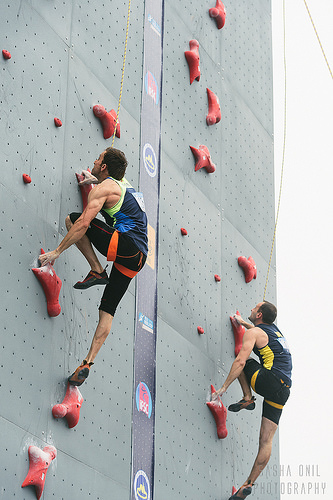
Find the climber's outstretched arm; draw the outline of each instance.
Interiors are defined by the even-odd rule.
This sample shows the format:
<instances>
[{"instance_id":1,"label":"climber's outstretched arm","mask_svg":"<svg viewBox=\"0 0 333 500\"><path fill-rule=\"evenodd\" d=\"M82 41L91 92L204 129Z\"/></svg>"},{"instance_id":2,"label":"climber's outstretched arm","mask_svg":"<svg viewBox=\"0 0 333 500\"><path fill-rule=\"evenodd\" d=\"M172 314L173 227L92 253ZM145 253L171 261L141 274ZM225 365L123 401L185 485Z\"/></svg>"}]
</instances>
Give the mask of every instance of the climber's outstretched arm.
<instances>
[{"instance_id":1,"label":"climber's outstretched arm","mask_svg":"<svg viewBox=\"0 0 333 500\"><path fill-rule=\"evenodd\" d=\"M42 266L45 266L49 262L54 262L59 257L61 253L81 239L85 235L90 223L96 216L103 206L107 198L107 192L104 186L100 185L90 191L88 199L88 204L82 214L72 226L58 247L54 250L43 254L38 257Z\"/></svg>"},{"instance_id":2,"label":"climber's outstretched arm","mask_svg":"<svg viewBox=\"0 0 333 500\"><path fill-rule=\"evenodd\" d=\"M216 400L218 396L222 396L226 391L232 382L239 377L242 372L245 365L246 361L249 357L254 346L256 341L255 329L250 329L244 333L243 342L242 347L238 355L232 365L229 373L226 380L221 388L212 395L212 400Z\"/></svg>"},{"instance_id":3,"label":"climber's outstretched arm","mask_svg":"<svg viewBox=\"0 0 333 500\"><path fill-rule=\"evenodd\" d=\"M86 232L91 222L99 212L103 206L107 198L107 194L104 187L101 185L95 187L89 194L88 205L82 214L72 226L57 248L54 250L46 253L39 256L39 260L42 266L50 262L52 262L60 256L60 254L82 238Z\"/></svg>"}]
</instances>

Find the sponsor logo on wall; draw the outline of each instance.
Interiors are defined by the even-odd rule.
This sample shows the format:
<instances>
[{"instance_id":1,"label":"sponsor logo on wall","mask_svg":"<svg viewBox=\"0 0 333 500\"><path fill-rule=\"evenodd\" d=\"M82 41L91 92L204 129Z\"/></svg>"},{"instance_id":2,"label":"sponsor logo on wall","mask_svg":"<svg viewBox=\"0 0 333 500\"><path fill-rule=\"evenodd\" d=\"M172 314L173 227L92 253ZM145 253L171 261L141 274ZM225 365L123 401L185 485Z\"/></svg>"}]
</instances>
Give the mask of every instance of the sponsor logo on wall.
<instances>
[{"instance_id":1,"label":"sponsor logo on wall","mask_svg":"<svg viewBox=\"0 0 333 500\"><path fill-rule=\"evenodd\" d=\"M157 161L155 152L152 146L148 143L146 143L143 148L143 159L145 167L146 170L150 177L155 177L157 172Z\"/></svg>"},{"instance_id":2,"label":"sponsor logo on wall","mask_svg":"<svg viewBox=\"0 0 333 500\"><path fill-rule=\"evenodd\" d=\"M153 321L146 316L142 313L139 313L139 321L141 324L142 328L150 332L150 333L154 333L154 325Z\"/></svg>"},{"instance_id":3,"label":"sponsor logo on wall","mask_svg":"<svg viewBox=\"0 0 333 500\"><path fill-rule=\"evenodd\" d=\"M153 100L156 105L159 103L159 89L156 78L155 77L150 71L147 71L145 78L145 88L146 92Z\"/></svg>"},{"instance_id":4,"label":"sponsor logo on wall","mask_svg":"<svg viewBox=\"0 0 333 500\"><path fill-rule=\"evenodd\" d=\"M135 476L134 483L134 489L135 499L138 500L150 500L150 484L148 478L146 474L143 470L138 470Z\"/></svg>"},{"instance_id":5,"label":"sponsor logo on wall","mask_svg":"<svg viewBox=\"0 0 333 500\"><path fill-rule=\"evenodd\" d=\"M140 382L137 387L136 392L136 402L137 410L144 413L150 418L152 411L152 400L150 392L148 387L144 382Z\"/></svg>"},{"instance_id":6,"label":"sponsor logo on wall","mask_svg":"<svg viewBox=\"0 0 333 500\"><path fill-rule=\"evenodd\" d=\"M148 22L149 22L152 29L152 30L156 32L158 36L161 36L161 27L157 22L151 15L152 14L148 14Z\"/></svg>"}]
</instances>

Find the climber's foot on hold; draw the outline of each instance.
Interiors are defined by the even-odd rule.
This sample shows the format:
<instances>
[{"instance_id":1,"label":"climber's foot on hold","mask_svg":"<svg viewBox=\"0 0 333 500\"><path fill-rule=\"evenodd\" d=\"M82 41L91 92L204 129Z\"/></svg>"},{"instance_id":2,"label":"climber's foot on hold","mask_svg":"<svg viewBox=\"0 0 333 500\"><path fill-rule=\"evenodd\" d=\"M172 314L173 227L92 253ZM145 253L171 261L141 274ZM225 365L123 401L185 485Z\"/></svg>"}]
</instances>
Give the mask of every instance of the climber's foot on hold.
<instances>
[{"instance_id":1,"label":"climber's foot on hold","mask_svg":"<svg viewBox=\"0 0 333 500\"><path fill-rule=\"evenodd\" d=\"M245 499L248 495L250 495L252 491L252 487L251 483L250 483L243 485L235 494L230 497L229 496L229 500Z\"/></svg>"},{"instance_id":2,"label":"climber's foot on hold","mask_svg":"<svg viewBox=\"0 0 333 500\"><path fill-rule=\"evenodd\" d=\"M229 411L233 412L237 412L241 410L242 409L253 410L255 407L255 398L254 396L249 400L245 400L244 398L238 402L230 405L228 408Z\"/></svg>"},{"instance_id":3,"label":"climber's foot on hold","mask_svg":"<svg viewBox=\"0 0 333 500\"><path fill-rule=\"evenodd\" d=\"M88 363L85 359L82 363L68 379L68 382L72 385L76 386L80 386L87 378L89 376L90 368L91 367L93 363L92 362Z\"/></svg>"},{"instance_id":4,"label":"climber's foot on hold","mask_svg":"<svg viewBox=\"0 0 333 500\"><path fill-rule=\"evenodd\" d=\"M86 277L83 281L78 281L74 286L75 289L86 289L92 286L97 285L103 285L108 284L109 281L108 276L105 270L101 273L99 273L95 271L90 271Z\"/></svg>"}]
</instances>

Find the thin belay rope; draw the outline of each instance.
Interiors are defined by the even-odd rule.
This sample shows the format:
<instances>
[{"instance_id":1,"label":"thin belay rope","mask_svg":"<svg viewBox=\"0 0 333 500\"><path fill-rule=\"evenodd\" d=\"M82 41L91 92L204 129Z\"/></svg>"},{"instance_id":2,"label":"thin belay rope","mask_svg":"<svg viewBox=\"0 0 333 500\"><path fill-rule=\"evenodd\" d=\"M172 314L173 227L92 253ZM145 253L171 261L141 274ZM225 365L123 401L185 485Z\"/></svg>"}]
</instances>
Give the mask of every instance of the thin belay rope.
<instances>
[{"instance_id":1,"label":"thin belay rope","mask_svg":"<svg viewBox=\"0 0 333 500\"><path fill-rule=\"evenodd\" d=\"M333 80L333 74L331 69L327 58L324 50L320 39L315 25L309 9L307 4L306 0L304 0L304 3L305 5L310 19L314 30L318 41L322 52L327 65L329 71L332 78Z\"/></svg>"},{"instance_id":2,"label":"thin belay rope","mask_svg":"<svg viewBox=\"0 0 333 500\"><path fill-rule=\"evenodd\" d=\"M117 113L116 118L114 130L112 138L112 142L111 147L113 147L114 143L117 125L119 121L119 117L121 101L122 97L123 85L124 80L125 66L127 51L128 36L129 28L130 13L131 5L131 0L129 0L128 7L126 33L124 50L123 61L122 72L120 90Z\"/></svg>"},{"instance_id":3,"label":"thin belay rope","mask_svg":"<svg viewBox=\"0 0 333 500\"><path fill-rule=\"evenodd\" d=\"M285 156L286 136L286 109L287 97L286 83L287 79L286 74L286 45L285 22L285 0L283 0L283 16L284 38L283 37L284 45L284 132L283 149L282 162L279 194L277 211L272 244L269 261L264 292L263 300L265 300L266 293L268 284L268 281L271 264L274 246L275 245L276 233L281 201L282 189L283 176L284 172ZM330 74L333 80L333 74L331 69L326 55L317 30L307 4L306 0L303 0L319 44L327 66Z\"/></svg>"},{"instance_id":4,"label":"thin belay rope","mask_svg":"<svg viewBox=\"0 0 333 500\"><path fill-rule=\"evenodd\" d=\"M284 62L284 123L283 144L282 161L280 181L279 195L278 200L277 210L274 229L272 242L268 267L264 291L263 300L265 300L267 290L268 282L272 259L276 236L277 227L280 209L282 193L282 188L284 171L285 157L286 141L287 119L287 88L286 55L286 36L285 13L285 0L283 0L283 26Z\"/></svg>"}]
</instances>

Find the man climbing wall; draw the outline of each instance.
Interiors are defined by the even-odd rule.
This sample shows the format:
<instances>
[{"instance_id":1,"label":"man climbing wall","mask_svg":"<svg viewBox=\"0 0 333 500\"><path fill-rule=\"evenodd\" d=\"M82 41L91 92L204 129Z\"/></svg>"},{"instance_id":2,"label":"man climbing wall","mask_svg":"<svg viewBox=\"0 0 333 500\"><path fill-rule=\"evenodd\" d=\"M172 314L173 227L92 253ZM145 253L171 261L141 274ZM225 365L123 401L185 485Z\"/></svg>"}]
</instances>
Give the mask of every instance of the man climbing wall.
<instances>
[{"instance_id":1,"label":"man climbing wall","mask_svg":"<svg viewBox=\"0 0 333 500\"><path fill-rule=\"evenodd\" d=\"M252 395L251 388L256 392L264 397L261 426L259 440L259 450L248 479L235 494L231 496L228 500L245 499L252 491L252 486L270 459L273 438L277 429L282 410L290 395L292 363L291 356L285 338L274 323L277 315L276 307L268 302L261 302L252 309L249 319L252 323L247 323L240 316L236 316L237 321L247 329L243 337L242 347L233 364L226 380L222 387L212 395L212 400L223 394L237 377L243 390L243 399L229 406L228 411L237 412L243 409L250 410L255 409L255 399ZM252 350L259 357L260 363L249 357Z\"/></svg>"},{"instance_id":2,"label":"man climbing wall","mask_svg":"<svg viewBox=\"0 0 333 500\"><path fill-rule=\"evenodd\" d=\"M85 279L76 283L73 288L80 289L86 289L95 285L106 285L99 308L99 320L88 354L82 363L69 378L70 383L77 386L82 384L89 375L90 368L102 345L110 332L114 315L117 307L128 287L132 278L140 271L145 263L148 251L147 222L142 194L136 192L132 186L124 179L127 163L124 153L114 148L107 148L94 163L92 173L84 172L85 178L81 183L86 184L92 183L97 184L90 192L88 198L88 203L83 213L71 213L66 219L66 225L68 233L56 249L38 256L42 266L57 259L64 250L75 244L85 257L90 265L91 269ZM110 261L114 261L111 272L109 277L97 257L92 245ZM104 216L106 223L96 218L99 211Z\"/></svg>"}]
</instances>

